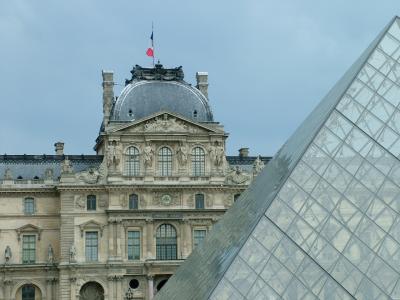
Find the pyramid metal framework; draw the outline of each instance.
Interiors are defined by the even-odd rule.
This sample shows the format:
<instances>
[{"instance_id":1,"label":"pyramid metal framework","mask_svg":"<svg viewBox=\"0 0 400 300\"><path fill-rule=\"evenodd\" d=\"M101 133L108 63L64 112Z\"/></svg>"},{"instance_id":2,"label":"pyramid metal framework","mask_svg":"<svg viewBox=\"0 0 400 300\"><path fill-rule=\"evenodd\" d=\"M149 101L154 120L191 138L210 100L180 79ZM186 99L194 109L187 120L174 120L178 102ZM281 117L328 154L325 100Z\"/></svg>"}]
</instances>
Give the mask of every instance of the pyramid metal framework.
<instances>
[{"instance_id":1,"label":"pyramid metal framework","mask_svg":"<svg viewBox=\"0 0 400 300\"><path fill-rule=\"evenodd\" d=\"M400 62L400 20L397 16L387 26L279 151L261 174L215 227L204 242L194 252L158 294L155 299L213 299L217 300L230 299L400 299Z\"/></svg>"}]
</instances>

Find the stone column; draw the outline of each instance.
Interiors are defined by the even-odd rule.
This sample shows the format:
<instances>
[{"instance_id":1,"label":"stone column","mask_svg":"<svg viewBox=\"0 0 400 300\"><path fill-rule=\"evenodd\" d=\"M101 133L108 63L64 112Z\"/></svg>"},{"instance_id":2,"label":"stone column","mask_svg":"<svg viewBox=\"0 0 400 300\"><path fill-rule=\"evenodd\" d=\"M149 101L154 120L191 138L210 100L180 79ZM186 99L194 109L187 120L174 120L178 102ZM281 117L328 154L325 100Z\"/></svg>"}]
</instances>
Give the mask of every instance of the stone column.
<instances>
[{"instance_id":1,"label":"stone column","mask_svg":"<svg viewBox=\"0 0 400 300\"><path fill-rule=\"evenodd\" d=\"M70 279L71 287L70 289L71 293L71 298L69 299L73 300L76 300L76 282L77 278L75 277L71 277Z\"/></svg>"},{"instance_id":2,"label":"stone column","mask_svg":"<svg viewBox=\"0 0 400 300\"><path fill-rule=\"evenodd\" d=\"M113 300L115 299L114 288L114 276L110 275L112 276L108 276L108 294L109 300Z\"/></svg>"},{"instance_id":3,"label":"stone column","mask_svg":"<svg viewBox=\"0 0 400 300\"><path fill-rule=\"evenodd\" d=\"M122 282L123 276L119 275L117 275L116 277L115 275L116 285L116 291L117 291L116 295L116 299L119 300L123 300L122 289Z\"/></svg>"},{"instance_id":4,"label":"stone column","mask_svg":"<svg viewBox=\"0 0 400 300\"><path fill-rule=\"evenodd\" d=\"M116 260L120 260L122 259L121 242L121 225L122 221L119 217L116 221L116 244L117 248L116 255Z\"/></svg>"},{"instance_id":5,"label":"stone column","mask_svg":"<svg viewBox=\"0 0 400 300\"><path fill-rule=\"evenodd\" d=\"M109 238L108 247L109 247L108 252L108 261L114 260L114 225L115 219L113 218L109 218L108 223L108 240Z\"/></svg>"},{"instance_id":6,"label":"stone column","mask_svg":"<svg viewBox=\"0 0 400 300\"><path fill-rule=\"evenodd\" d=\"M157 256L153 254L153 244L154 238L153 240L154 232L153 219L146 219L147 224L146 228L147 234L147 255L147 259L152 259L156 257Z\"/></svg>"},{"instance_id":7,"label":"stone column","mask_svg":"<svg viewBox=\"0 0 400 300\"><path fill-rule=\"evenodd\" d=\"M11 279L8 279L4 280L4 294L5 300L12 300L13 298L13 296L11 294L11 289L12 283L13 283Z\"/></svg>"},{"instance_id":8,"label":"stone column","mask_svg":"<svg viewBox=\"0 0 400 300\"><path fill-rule=\"evenodd\" d=\"M151 300L154 298L154 279L152 275L148 275L147 277L148 281L148 299Z\"/></svg>"},{"instance_id":9,"label":"stone column","mask_svg":"<svg viewBox=\"0 0 400 300\"><path fill-rule=\"evenodd\" d=\"M48 300L53 299L53 283L54 279L53 278L51 279L46 279L46 299Z\"/></svg>"}]
</instances>

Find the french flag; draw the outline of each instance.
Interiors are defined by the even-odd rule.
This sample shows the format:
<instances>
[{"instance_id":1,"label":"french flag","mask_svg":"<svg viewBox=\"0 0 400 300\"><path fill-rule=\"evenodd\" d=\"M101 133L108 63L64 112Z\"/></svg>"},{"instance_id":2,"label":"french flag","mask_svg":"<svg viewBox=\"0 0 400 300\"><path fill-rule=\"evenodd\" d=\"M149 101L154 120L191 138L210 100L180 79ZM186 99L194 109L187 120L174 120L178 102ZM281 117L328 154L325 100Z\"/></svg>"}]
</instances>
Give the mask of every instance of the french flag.
<instances>
[{"instance_id":1,"label":"french flag","mask_svg":"<svg viewBox=\"0 0 400 300\"><path fill-rule=\"evenodd\" d=\"M148 48L146 52L146 55L150 57L153 57L154 59L154 50L153 35L153 31L152 31L150 39L151 39L151 47Z\"/></svg>"}]
</instances>

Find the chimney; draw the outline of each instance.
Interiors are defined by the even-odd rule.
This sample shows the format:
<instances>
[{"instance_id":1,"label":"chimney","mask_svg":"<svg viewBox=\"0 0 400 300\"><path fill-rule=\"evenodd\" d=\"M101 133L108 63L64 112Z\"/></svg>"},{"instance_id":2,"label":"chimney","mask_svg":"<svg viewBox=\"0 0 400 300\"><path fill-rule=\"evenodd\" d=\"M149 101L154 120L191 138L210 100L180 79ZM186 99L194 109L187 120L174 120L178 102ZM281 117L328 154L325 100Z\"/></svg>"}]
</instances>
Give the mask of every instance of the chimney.
<instances>
[{"instance_id":1,"label":"chimney","mask_svg":"<svg viewBox=\"0 0 400 300\"><path fill-rule=\"evenodd\" d=\"M109 122L114 96L113 85L114 87L113 75L113 71L107 71L103 70L102 73L103 83L102 81L103 91L103 122L104 126L107 126Z\"/></svg>"},{"instance_id":2,"label":"chimney","mask_svg":"<svg viewBox=\"0 0 400 300\"><path fill-rule=\"evenodd\" d=\"M62 142L57 142L54 144L55 148L56 155L63 155L64 153L64 143Z\"/></svg>"},{"instance_id":3,"label":"chimney","mask_svg":"<svg viewBox=\"0 0 400 300\"><path fill-rule=\"evenodd\" d=\"M240 148L239 151L239 157L248 157L249 153L249 148Z\"/></svg>"},{"instance_id":4,"label":"chimney","mask_svg":"<svg viewBox=\"0 0 400 300\"><path fill-rule=\"evenodd\" d=\"M197 72L196 75L196 79L197 83L196 88L200 90L208 100L208 72Z\"/></svg>"}]
</instances>

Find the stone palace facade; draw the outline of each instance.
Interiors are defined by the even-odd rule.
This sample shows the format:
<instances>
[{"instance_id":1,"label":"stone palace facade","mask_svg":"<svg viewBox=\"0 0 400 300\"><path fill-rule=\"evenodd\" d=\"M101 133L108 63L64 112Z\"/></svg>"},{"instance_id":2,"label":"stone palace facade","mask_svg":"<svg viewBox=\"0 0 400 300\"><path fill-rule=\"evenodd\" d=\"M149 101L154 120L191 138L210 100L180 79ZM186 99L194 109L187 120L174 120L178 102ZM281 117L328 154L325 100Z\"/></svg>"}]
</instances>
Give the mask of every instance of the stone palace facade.
<instances>
[{"instance_id":1,"label":"stone palace facade","mask_svg":"<svg viewBox=\"0 0 400 300\"><path fill-rule=\"evenodd\" d=\"M65 155L63 142L55 143L56 155L0 155L0 300L27 300L152 299L182 262L202 240L268 161L270 157L250 157L246 148L241 149L239 156L225 156L225 142L228 136L222 125L214 121L208 98L208 75L204 72L196 73L197 83L196 88L184 81L182 68L165 69L159 64L152 68L133 67L132 76L118 98L114 96L113 72L103 71L103 121L95 146L96 155Z\"/></svg>"}]
</instances>

